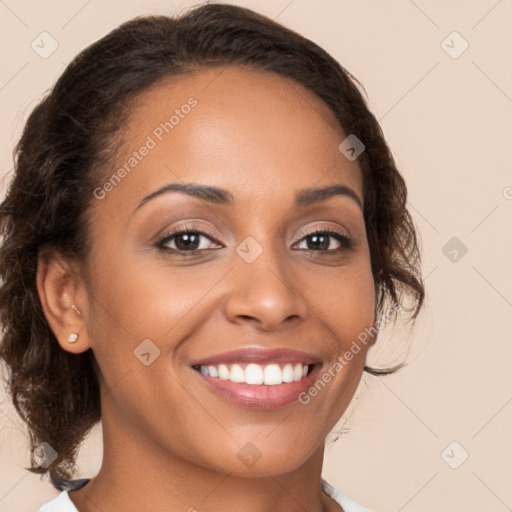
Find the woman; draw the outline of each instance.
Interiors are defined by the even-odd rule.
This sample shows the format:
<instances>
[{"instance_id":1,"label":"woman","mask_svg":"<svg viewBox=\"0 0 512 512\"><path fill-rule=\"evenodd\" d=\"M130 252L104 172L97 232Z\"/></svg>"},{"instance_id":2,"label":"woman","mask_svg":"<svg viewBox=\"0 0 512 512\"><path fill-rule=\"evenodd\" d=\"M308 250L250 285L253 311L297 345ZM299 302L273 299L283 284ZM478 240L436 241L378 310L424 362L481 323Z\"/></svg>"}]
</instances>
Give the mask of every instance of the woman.
<instances>
[{"instance_id":1,"label":"woman","mask_svg":"<svg viewBox=\"0 0 512 512\"><path fill-rule=\"evenodd\" d=\"M349 73L314 43L260 15L240 7L210 3L179 18L145 17L127 22L79 54L29 118L17 149L15 174L0 211L2 235L0 309L4 331L0 352L10 371L10 389L14 404L30 429L33 471L48 475L61 494L40 512L77 511L263 510L360 511L366 509L332 487L321 477L325 438L349 405L364 371L380 375L395 370L366 367L366 352L376 341L380 319L394 316L405 296L411 297L410 320L417 318L424 297L416 232L406 207L406 186L394 163L379 126ZM101 418L104 443L103 463L97 477L73 481L77 450L88 432Z\"/></svg>"}]
</instances>

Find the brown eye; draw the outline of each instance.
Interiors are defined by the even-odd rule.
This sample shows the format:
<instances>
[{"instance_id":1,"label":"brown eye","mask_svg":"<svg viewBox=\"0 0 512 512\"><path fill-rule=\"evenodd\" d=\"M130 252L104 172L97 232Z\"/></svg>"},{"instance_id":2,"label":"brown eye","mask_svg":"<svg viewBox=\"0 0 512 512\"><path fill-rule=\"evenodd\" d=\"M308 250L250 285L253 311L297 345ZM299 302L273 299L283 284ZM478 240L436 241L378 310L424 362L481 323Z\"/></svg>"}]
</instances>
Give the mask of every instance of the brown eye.
<instances>
[{"instance_id":1,"label":"brown eye","mask_svg":"<svg viewBox=\"0 0 512 512\"><path fill-rule=\"evenodd\" d=\"M305 240L306 247L298 247L303 249L318 252L338 252L344 250L352 249L353 245L351 240L346 236L335 231L323 230L319 230L304 236L300 243L303 244ZM337 244L337 247L331 247ZM334 238L335 242L331 242Z\"/></svg>"},{"instance_id":2,"label":"brown eye","mask_svg":"<svg viewBox=\"0 0 512 512\"><path fill-rule=\"evenodd\" d=\"M197 233L182 233L175 235L170 239L174 239L177 250L196 250L199 248L201 235Z\"/></svg>"},{"instance_id":3,"label":"brown eye","mask_svg":"<svg viewBox=\"0 0 512 512\"><path fill-rule=\"evenodd\" d=\"M156 244L160 249L171 252L184 254L189 253L194 254L200 251L212 249L213 248L208 246L212 244L218 245L212 236L206 234L196 228L186 227L184 228L180 228L170 233L163 236Z\"/></svg>"}]
</instances>

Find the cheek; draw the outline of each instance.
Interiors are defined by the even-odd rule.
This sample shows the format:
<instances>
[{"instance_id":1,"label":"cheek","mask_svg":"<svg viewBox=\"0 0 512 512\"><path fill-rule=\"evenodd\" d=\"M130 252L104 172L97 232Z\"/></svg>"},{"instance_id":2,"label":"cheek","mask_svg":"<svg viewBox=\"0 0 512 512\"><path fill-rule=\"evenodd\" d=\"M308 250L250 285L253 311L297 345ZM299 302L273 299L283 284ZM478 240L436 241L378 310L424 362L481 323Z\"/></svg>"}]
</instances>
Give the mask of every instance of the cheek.
<instances>
[{"instance_id":1,"label":"cheek","mask_svg":"<svg viewBox=\"0 0 512 512\"><path fill-rule=\"evenodd\" d=\"M314 415L330 425L344 413L356 390L362 375L367 353L373 341L375 317L375 287L368 253L364 253L352 264L332 274L328 274L324 270L313 279L308 276L309 286L308 300L316 316L322 324L323 329L331 332L333 341L329 349L329 356L312 386L298 400L304 405L314 411Z\"/></svg>"},{"instance_id":2,"label":"cheek","mask_svg":"<svg viewBox=\"0 0 512 512\"><path fill-rule=\"evenodd\" d=\"M114 264L110 257L97 258L95 262L92 287L89 293L91 300L89 329L94 352L107 383L118 380L128 370L140 371L141 364L136 354L141 343L150 339L155 345L154 352L163 354L172 355L182 339L191 334L195 325L204 320L206 304L211 315L211 298L205 296L209 293L214 296L215 285L219 280L219 270L213 271L206 266L194 266L170 267L163 258L161 263L144 263L144 256L137 258L118 259Z\"/></svg>"},{"instance_id":3,"label":"cheek","mask_svg":"<svg viewBox=\"0 0 512 512\"><path fill-rule=\"evenodd\" d=\"M368 252L364 251L349 265L328 271L323 269L315 274L307 275L303 277L305 281L302 289L306 291L306 298L317 317L327 329L331 331L338 342L338 350L344 350L362 333L373 325L375 321L375 286Z\"/></svg>"}]
</instances>

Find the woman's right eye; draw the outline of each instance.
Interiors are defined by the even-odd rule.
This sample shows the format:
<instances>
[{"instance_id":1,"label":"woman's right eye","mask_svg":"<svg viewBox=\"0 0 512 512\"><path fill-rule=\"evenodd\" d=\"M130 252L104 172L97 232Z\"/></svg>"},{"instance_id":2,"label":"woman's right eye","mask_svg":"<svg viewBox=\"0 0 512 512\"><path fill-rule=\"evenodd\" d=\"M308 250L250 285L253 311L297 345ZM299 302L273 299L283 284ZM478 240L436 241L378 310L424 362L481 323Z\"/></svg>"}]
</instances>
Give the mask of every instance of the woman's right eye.
<instances>
[{"instance_id":1,"label":"woman's right eye","mask_svg":"<svg viewBox=\"0 0 512 512\"><path fill-rule=\"evenodd\" d=\"M179 254L185 256L192 254L195 255L202 251L210 249L207 242L208 240L213 241L212 236L204 233L196 229L182 228L162 236L156 244L159 248L165 251Z\"/></svg>"}]
</instances>

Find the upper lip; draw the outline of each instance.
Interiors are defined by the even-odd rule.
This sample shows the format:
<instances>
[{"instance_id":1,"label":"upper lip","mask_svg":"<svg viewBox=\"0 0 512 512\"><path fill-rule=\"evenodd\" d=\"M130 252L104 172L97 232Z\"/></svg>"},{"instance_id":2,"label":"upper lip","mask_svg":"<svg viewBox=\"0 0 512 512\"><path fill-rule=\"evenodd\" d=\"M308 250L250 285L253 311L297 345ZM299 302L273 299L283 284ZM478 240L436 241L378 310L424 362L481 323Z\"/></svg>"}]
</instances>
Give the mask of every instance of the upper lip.
<instances>
[{"instance_id":1,"label":"upper lip","mask_svg":"<svg viewBox=\"0 0 512 512\"><path fill-rule=\"evenodd\" d=\"M273 363L301 363L305 365L316 364L320 362L317 356L300 351L283 348L269 349L255 348L251 348L239 349L232 351L214 355L203 359L199 359L192 363L191 366L204 365L202 366L215 365L226 363L254 363L258 364Z\"/></svg>"}]
</instances>

